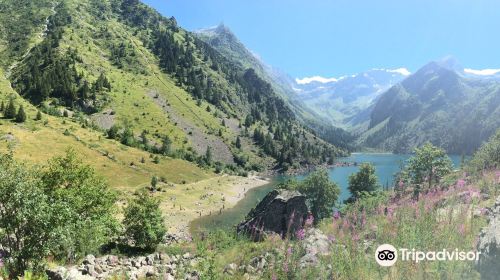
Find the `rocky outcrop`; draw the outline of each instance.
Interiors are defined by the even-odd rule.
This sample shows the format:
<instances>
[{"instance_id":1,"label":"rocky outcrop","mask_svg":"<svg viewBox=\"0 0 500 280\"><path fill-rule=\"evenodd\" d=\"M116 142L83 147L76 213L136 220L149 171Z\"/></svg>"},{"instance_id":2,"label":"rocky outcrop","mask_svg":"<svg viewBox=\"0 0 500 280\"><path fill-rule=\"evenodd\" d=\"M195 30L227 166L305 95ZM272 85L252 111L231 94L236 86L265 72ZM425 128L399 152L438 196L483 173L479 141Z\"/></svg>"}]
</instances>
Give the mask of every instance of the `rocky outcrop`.
<instances>
[{"instance_id":1,"label":"rocky outcrop","mask_svg":"<svg viewBox=\"0 0 500 280\"><path fill-rule=\"evenodd\" d=\"M308 209L305 196L296 191L282 190L273 190L247 215L247 220L241 223L237 227L238 233L244 233L248 234L255 240L261 240L266 233L276 233L284 237L288 236L293 237L295 232L299 229L302 228L308 213Z\"/></svg>"},{"instance_id":2,"label":"rocky outcrop","mask_svg":"<svg viewBox=\"0 0 500 280\"><path fill-rule=\"evenodd\" d=\"M320 256L325 256L330 254L330 248L331 242L325 234L320 230L315 228L311 228L306 231L304 240L302 240L301 244L306 254L300 259L300 267L304 268L305 267L317 264Z\"/></svg>"},{"instance_id":3,"label":"rocky outcrop","mask_svg":"<svg viewBox=\"0 0 500 280\"><path fill-rule=\"evenodd\" d=\"M169 256L163 253L154 253L146 256L130 257L121 257L110 255L97 258L92 255L88 255L79 266L67 267L58 267L47 270L46 273L50 280L76 280L99 279L109 279L115 277L118 279L143 279L147 278L154 279L177 279L197 280L201 277L195 268L200 260L200 259L189 254Z\"/></svg>"},{"instance_id":4,"label":"rocky outcrop","mask_svg":"<svg viewBox=\"0 0 500 280\"><path fill-rule=\"evenodd\" d=\"M499 279L500 275L500 197L499 195L493 208L489 212L489 224L481 231L477 249L481 253L475 267L480 272L482 280Z\"/></svg>"}]
</instances>

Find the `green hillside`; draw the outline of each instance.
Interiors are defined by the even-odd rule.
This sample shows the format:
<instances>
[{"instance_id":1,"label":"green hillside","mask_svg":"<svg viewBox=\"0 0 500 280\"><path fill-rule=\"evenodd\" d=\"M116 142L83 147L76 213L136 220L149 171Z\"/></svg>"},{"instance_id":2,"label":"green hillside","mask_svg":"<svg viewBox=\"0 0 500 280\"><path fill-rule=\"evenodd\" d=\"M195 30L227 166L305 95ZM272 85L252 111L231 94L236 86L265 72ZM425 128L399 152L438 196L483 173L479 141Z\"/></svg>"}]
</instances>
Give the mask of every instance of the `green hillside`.
<instances>
[{"instance_id":1,"label":"green hillside","mask_svg":"<svg viewBox=\"0 0 500 280\"><path fill-rule=\"evenodd\" d=\"M369 128L360 138L359 142L365 146L378 149L403 153L428 141L445 149L450 153L472 153L495 132L500 125L500 83L494 80L481 79L465 77L452 69L442 66L438 63L432 62L399 84L393 87L381 96L372 110Z\"/></svg>"},{"instance_id":2,"label":"green hillside","mask_svg":"<svg viewBox=\"0 0 500 280\"><path fill-rule=\"evenodd\" d=\"M77 119L87 127L103 131L112 129L111 137L125 145L153 153L171 156L228 172L240 172L273 168L288 168L302 164L315 164L331 160L344 152L315 136L297 120L293 111L274 89L253 70L242 66L239 62L224 56L192 34L177 26L175 19L168 19L137 1L68 1L56 4L40 2L17 6L9 2L2 9L6 11L1 20L3 29L16 26L3 40L2 49L11 50L2 55L6 76L19 94L46 113L56 116L66 114ZM27 21L7 14L29 14L35 8L39 14L37 20ZM13 38L22 38L13 43ZM30 34L26 38L19 34Z\"/></svg>"}]
</instances>

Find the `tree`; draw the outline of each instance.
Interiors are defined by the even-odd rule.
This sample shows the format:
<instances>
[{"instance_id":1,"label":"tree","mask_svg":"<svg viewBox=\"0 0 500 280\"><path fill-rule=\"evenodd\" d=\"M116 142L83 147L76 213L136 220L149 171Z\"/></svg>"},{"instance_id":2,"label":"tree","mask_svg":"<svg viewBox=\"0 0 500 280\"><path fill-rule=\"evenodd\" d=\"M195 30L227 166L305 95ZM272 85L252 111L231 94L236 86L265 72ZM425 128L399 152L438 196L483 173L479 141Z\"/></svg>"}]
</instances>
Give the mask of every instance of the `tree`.
<instances>
[{"instance_id":1,"label":"tree","mask_svg":"<svg viewBox=\"0 0 500 280\"><path fill-rule=\"evenodd\" d=\"M54 225L51 224L51 219L52 209L47 196L40 187L40 183L38 170L31 169L14 161L11 155L0 155L0 199L1 203L0 212L0 227L2 231L0 242L3 248L10 257L3 260L8 264L11 279L17 279L17 275L23 273L26 269L30 268L38 270L46 254L50 247L50 243L54 230Z\"/></svg>"},{"instance_id":2,"label":"tree","mask_svg":"<svg viewBox=\"0 0 500 280\"><path fill-rule=\"evenodd\" d=\"M40 120L42 119L42 115L40 111L37 111L37 114L35 120L39 121Z\"/></svg>"},{"instance_id":3,"label":"tree","mask_svg":"<svg viewBox=\"0 0 500 280\"><path fill-rule=\"evenodd\" d=\"M165 136L162 141L161 152L164 155L169 155L171 151L171 146L172 142L168 136Z\"/></svg>"},{"instance_id":4,"label":"tree","mask_svg":"<svg viewBox=\"0 0 500 280\"><path fill-rule=\"evenodd\" d=\"M152 250L160 243L166 232L164 223L161 211L159 207L160 201L156 199L144 191L142 191L132 200L131 200L125 210L125 215L123 223L125 228L125 235L135 242L135 246L148 250Z\"/></svg>"},{"instance_id":5,"label":"tree","mask_svg":"<svg viewBox=\"0 0 500 280\"><path fill-rule=\"evenodd\" d=\"M237 136L236 141L236 145L235 143L236 147L236 148L240 149L241 147L241 140L239 136Z\"/></svg>"},{"instance_id":6,"label":"tree","mask_svg":"<svg viewBox=\"0 0 500 280\"><path fill-rule=\"evenodd\" d=\"M304 181L296 184L291 184L291 188L297 190L306 196L312 213L316 222L323 218L327 217L332 214L333 208L336 204L338 198L340 194L340 187L329 179L327 170L323 168L320 169L315 171L307 176Z\"/></svg>"},{"instance_id":7,"label":"tree","mask_svg":"<svg viewBox=\"0 0 500 280\"><path fill-rule=\"evenodd\" d=\"M6 108L4 113L4 117L8 119L12 119L15 118L17 112L16 111L16 107L15 107L13 98L12 97L9 101L9 103Z\"/></svg>"},{"instance_id":8,"label":"tree","mask_svg":"<svg viewBox=\"0 0 500 280\"><path fill-rule=\"evenodd\" d=\"M414 149L414 155L408 161L406 169L409 179L412 184L416 185L417 189L426 183L430 189L433 183L438 183L442 177L450 173L452 169L452 162L446 154L445 151L427 142L422 147Z\"/></svg>"},{"instance_id":9,"label":"tree","mask_svg":"<svg viewBox=\"0 0 500 280\"><path fill-rule=\"evenodd\" d=\"M21 106L20 104L20 106L15 119L17 121L15 122L21 123L25 122L27 117L22 104Z\"/></svg>"},{"instance_id":10,"label":"tree","mask_svg":"<svg viewBox=\"0 0 500 280\"><path fill-rule=\"evenodd\" d=\"M0 112L4 112L5 108L5 104L3 100L2 101L0 105Z\"/></svg>"},{"instance_id":11,"label":"tree","mask_svg":"<svg viewBox=\"0 0 500 280\"><path fill-rule=\"evenodd\" d=\"M119 137L119 133L120 127L115 124L109 128L107 132L108 138L111 139L117 139Z\"/></svg>"},{"instance_id":12,"label":"tree","mask_svg":"<svg viewBox=\"0 0 500 280\"><path fill-rule=\"evenodd\" d=\"M41 172L42 187L53 203L51 206L54 212L53 222L57 225L61 225L58 236L51 251L54 256L71 260L82 257L90 253L96 253L102 245L117 237L118 224L115 218L115 203L117 199L116 193L111 191L104 179L97 175L94 169L88 165L83 164L74 151L69 149L65 156L52 158Z\"/></svg>"},{"instance_id":13,"label":"tree","mask_svg":"<svg viewBox=\"0 0 500 280\"><path fill-rule=\"evenodd\" d=\"M115 209L116 195L108 189L107 185L89 166L83 165L72 151L68 151L66 156L52 159L46 165L36 168L30 168L16 162L11 155L0 155L0 199L1 203L0 212L0 246L7 251L9 258L4 259L8 264L12 279L17 279L17 275L21 274L27 269L42 270L43 262L46 256L50 255L60 259L71 260L82 257L87 254L98 252L99 247L116 237L117 225L115 218Z\"/></svg>"},{"instance_id":14,"label":"tree","mask_svg":"<svg viewBox=\"0 0 500 280\"><path fill-rule=\"evenodd\" d=\"M349 183L348 189L351 193L350 201L356 200L364 193L372 193L379 189L380 187L377 176L375 174L375 169L373 165L369 163L362 163L358 172L350 175L348 179Z\"/></svg>"},{"instance_id":15,"label":"tree","mask_svg":"<svg viewBox=\"0 0 500 280\"><path fill-rule=\"evenodd\" d=\"M205 157L205 161L208 165L209 164L211 163L213 159L212 152L212 148L209 146L208 145L206 152Z\"/></svg>"},{"instance_id":16,"label":"tree","mask_svg":"<svg viewBox=\"0 0 500 280\"><path fill-rule=\"evenodd\" d=\"M158 182L158 178L157 176L153 176L151 180L151 188L152 190L156 190L156 189Z\"/></svg>"}]
</instances>

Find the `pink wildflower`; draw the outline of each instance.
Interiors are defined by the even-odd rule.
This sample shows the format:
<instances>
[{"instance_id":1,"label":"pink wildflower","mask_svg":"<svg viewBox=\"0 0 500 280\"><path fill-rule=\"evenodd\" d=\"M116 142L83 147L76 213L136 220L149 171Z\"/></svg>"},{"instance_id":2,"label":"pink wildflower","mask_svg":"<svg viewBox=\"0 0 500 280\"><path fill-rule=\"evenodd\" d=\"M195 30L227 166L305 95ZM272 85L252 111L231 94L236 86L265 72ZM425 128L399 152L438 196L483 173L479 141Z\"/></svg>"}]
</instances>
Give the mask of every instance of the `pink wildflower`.
<instances>
[{"instance_id":1,"label":"pink wildflower","mask_svg":"<svg viewBox=\"0 0 500 280\"><path fill-rule=\"evenodd\" d=\"M329 235L328 238L329 241L331 242L335 242L336 240L336 239L333 235Z\"/></svg>"},{"instance_id":2,"label":"pink wildflower","mask_svg":"<svg viewBox=\"0 0 500 280\"><path fill-rule=\"evenodd\" d=\"M309 213L307 218L305 222L305 226L307 226L308 227L313 225L314 219L313 215L310 213Z\"/></svg>"},{"instance_id":3,"label":"pink wildflower","mask_svg":"<svg viewBox=\"0 0 500 280\"><path fill-rule=\"evenodd\" d=\"M297 239L302 240L304 239L305 235L305 230L302 228L296 231L296 235Z\"/></svg>"},{"instance_id":4,"label":"pink wildflower","mask_svg":"<svg viewBox=\"0 0 500 280\"><path fill-rule=\"evenodd\" d=\"M287 255L290 256L293 252L293 248L292 247L288 247L287 251Z\"/></svg>"},{"instance_id":5,"label":"pink wildflower","mask_svg":"<svg viewBox=\"0 0 500 280\"><path fill-rule=\"evenodd\" d=\"M400 180L398 185L400 189L403 189L404 187L404 182L401 180Z\"/></svg>"},{"instance_id":6,"label":"pink wildflower","mask_svg":"<svg viewBox=\"0 0 500 280\"><path fill-rule=\"evenodd\" d=\"M456 184L457 189L458 188L462 188L466 185L466 181L462 179L459 179Z\"/></svg>"},{"instance_id":7,"label":"pink wildflower","mask_svg":"<svg viewBox=\"0 0 500 280\"><path fill-rule=\"evenodd\" d=\"M334 220L336 220L340 219L340 212L339 211L335 211L333 215Z\"/></svg>"}]
</instances>

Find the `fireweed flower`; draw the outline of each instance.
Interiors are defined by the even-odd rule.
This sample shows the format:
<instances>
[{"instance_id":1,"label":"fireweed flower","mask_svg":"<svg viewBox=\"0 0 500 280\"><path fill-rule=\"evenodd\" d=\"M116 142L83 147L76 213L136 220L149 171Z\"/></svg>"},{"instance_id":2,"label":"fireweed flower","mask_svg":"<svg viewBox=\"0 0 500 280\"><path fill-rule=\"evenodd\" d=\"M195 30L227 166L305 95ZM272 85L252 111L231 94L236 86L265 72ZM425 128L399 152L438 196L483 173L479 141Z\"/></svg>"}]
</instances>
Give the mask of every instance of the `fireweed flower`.
<instances>
[{"instance_id":1,"label":"fireweed flower","mask_svg":"<svg viewBox=\"0 0 500 280\"><path fill-rule=\"evenodd\" d=\"M305 226L307 226L308 227L313 225L314 219L313 215L310 213L309 212L307 219L305 221Z\"/></svg>"},{"instance_id":2,"label":"fireweed flower","mask_svg":"<svg viewBox=\"0 0 500 280\"><path fill-rule=\"evenodd\" d=\"M333 219L336 220L340 219L340 212L339 211L335 211L333 215Z\"/></svg>"},{"instance_id":3,"label":"fireweed flower","mask_svg":"<svg viewBox=\"0 0 500 280\"><path fill-rule=\"evenodd\" d=\"M303 240L305 236L305 230L302 228L296 231L296 238L300 240Z\"/></svg>"},{"instance_id":4,"label":"fireweed flower","mask_svg":"<svg viewBox=\"0 0 500 280\"><path fill-rule=\"evenodd\" d=\"M292 247L288 247L287 252L287 256L290 256L293 252L293 248Z\"/></svg>"},{"instance_id":5,"label":"fireweed flower","mask_svg":"<svg viewBox=\"0 0 500 280\"><path fill-rule=\"evenodd\" d=\"M457 188L463 188L466 184L465 180L461 179L459 179L456 184Z\"/></svg>"}]
</instances>

